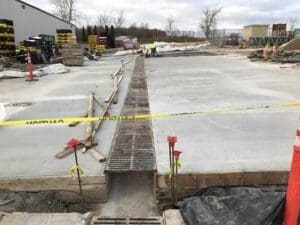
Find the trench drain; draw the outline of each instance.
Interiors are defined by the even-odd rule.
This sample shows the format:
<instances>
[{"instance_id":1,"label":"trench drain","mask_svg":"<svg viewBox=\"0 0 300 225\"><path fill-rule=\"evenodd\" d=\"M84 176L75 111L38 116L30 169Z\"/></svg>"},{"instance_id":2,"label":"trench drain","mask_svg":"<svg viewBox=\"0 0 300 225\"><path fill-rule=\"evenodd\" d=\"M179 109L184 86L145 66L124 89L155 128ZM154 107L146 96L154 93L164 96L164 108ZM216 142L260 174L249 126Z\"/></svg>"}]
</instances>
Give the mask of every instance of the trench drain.
<instances>
[{"instance_id":1,"label":"trench drain","mask_svg":"<svg viewBox=\"0 0 300 225\"><path fill-rule=\"evenodd\" d=\"M136 218L128 218L102 217L93 217L92 221L92 225L105 225L103 224L112 225L161 225L162 223L162 218L160 217L154 217Z\"/></svg>"},{"instance_id":2,"label":"trench drain","mask_svg":"<svg viewBox=\"0 0 300 225\"><path fill-rule=\"evenodd\" d=\"M156 170L155 151L153 141L152 125L151 120L130 120L128 121L120 121L115 134L106 169L106 172L112 173L135 172L152 172ZM136 61L134 70L124 104L122 111L122 115L150 114L148 91L146 78L144 68L144 61L142 57L138 57Z\"/></svg>"}]
</instances>

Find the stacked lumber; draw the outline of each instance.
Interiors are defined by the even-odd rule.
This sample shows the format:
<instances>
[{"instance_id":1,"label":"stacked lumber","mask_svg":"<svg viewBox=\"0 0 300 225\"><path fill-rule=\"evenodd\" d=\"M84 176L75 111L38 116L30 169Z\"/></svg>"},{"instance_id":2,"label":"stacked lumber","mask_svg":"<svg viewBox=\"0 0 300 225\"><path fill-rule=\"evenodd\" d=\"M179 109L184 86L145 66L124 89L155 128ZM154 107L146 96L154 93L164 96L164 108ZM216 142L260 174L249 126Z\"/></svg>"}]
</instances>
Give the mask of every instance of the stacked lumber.
<instances>
[{"instance_id":1,"label":"stacked lumber","mask_svg":"<svg viewBox=\"0 0 300 225\"><path fill-rule=\"evenodd\" d=\"M63 64L69 66L82 66L83 64L83 53L81 47L81 45L77 44L70 44L68 45L62 45L62 50Z\"/></svg>"}]
</instances>

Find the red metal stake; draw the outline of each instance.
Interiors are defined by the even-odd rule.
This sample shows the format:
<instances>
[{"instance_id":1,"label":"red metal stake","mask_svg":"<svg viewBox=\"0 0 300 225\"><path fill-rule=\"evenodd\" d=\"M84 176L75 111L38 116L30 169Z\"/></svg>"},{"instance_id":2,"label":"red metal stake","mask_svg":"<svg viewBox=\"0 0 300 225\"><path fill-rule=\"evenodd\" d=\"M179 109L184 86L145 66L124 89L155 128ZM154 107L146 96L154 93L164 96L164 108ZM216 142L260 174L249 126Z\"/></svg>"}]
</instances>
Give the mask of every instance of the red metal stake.
<instances>
[{"instance_id":1,"label":"red metal stake","mask_svg":"<svg viewBox=\"0 0 300 225\"><path fill-rule=\"evenodd\" d=\"M79 189L81 198L81 207L83 213L85 211L85 207L83 195L82 186L81 182L80 173L78 167L79 166L77 154L77 147L79 142L78 140L73 138L74 139L72 139L67 143L68 147L74 150L75 160L75 161L77 168L77 173Z\"/></svg>"},{"instance_id":2,"label":"red metal stake","mask_svg":"<svg viewBox=\"0 0 300 225\"><path fill-rule=\"evenodd\" d=\"M171 191L172 201L172 205L175 205L175 190L174 175L175 171L174 164L175 161L174 156L174 150L175 144L177 141L177 137L175 136L168 136L167 140L169 144L169 158L170 162L171 178Z\"/></svg>"},{"instance_id":3,"label":"red metal stake","mask_svg":"<svg viewBox=\"0 0 300 225\"><path fill-rule=\"evenodd\" d=\"M34 79L33 76L33 69L31 55L29 51L28 52L27 57L28 67L29 75L29 79L25 80L30 82L34 81L36 81L39 79Z\"/></svg>"}]
</instances>

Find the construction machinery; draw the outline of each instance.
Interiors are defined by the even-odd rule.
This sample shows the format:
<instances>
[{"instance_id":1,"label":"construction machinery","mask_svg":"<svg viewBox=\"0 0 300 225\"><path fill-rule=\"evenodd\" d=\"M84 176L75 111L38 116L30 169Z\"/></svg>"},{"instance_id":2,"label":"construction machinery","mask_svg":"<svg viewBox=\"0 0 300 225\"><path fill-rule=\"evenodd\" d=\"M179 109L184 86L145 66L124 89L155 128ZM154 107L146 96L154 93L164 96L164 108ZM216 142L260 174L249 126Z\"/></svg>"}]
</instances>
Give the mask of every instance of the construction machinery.
<instances>
[{"instance_id":1,"label":"construction machinery","mask_svg":"<svg viewBox=\"0 0 300 225\"><path fill-rule=\"evenodd\" d=\"M46 64L50 63L51 57L56 55L57 53L57 47L55 43L55 37L51 35L48 35L42 34L38 36L30 37L29 39L19 43L19 47L17 53L17 58L21 63L25 63L28 52L31 54L32 62L34 64Z\"/></svg>"}]
</instances>

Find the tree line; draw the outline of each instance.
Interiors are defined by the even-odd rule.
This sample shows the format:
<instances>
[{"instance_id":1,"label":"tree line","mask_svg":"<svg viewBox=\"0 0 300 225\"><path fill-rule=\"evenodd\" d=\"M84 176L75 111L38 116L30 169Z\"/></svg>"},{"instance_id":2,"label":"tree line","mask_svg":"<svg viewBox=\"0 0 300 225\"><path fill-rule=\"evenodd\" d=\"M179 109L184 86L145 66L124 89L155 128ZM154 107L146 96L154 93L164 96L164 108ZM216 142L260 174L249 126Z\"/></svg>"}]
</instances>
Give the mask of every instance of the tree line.
<instances>
[{"instance_id":1,"label":"tree line","mask_svg":"<svg viewBox=\"0 0 300 225\"><path fill-rule=\"evenodd\" d=\"M93 35L104 36L110 38L117 36L124 35L137 37L140 43L147 43L155 41L172 41L176 42L199 41L203 39L182 34L177 28L175 23L175 19L171 16L167 19L166 24L167 24L165 30L159 29L149 29L148 24L142 24L138 26L134 23L127 27L124 26L126 19L124 14L124 10L120 10L117 14L103 12L98 15L96 25L90 26L82 26L76 29L76 33L79 43L86 43L88 40L88 35L95 34ZM48 0L55 6L55 14L68 22L75 22L81 19L80 14L76 9L76 0ZM199 24L199 30L202 30L206 39L209 39L212 34L213 30L217 28L217 17L223 8L205 8L202 13L202 17Z\"/></svg>"},{"instance_id":2,"label":"tree line","mask_svg":"<svg viewBox=\"0 0 300 225\"><path fill-rule=\"evenodd\" d=\"M156 41L180 42L188 42L192 41L197 42L203 40L200 38L187 36L183 35L179 36L172 36L168 35L166 31L158 29L150 29L146 27L129 26L128 28L124 27L114 27L114 25L107 25L103 26L96 25L92 26L83 26L76 29L77 42L82 43L88 43L88 35L95 35L103 37L107 37L109 39L113 39L119 36L128 36L137 37L139 43L150 43Z\"/></svg>"}]
</instances>

